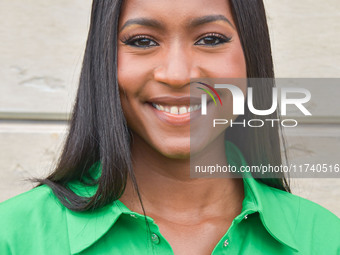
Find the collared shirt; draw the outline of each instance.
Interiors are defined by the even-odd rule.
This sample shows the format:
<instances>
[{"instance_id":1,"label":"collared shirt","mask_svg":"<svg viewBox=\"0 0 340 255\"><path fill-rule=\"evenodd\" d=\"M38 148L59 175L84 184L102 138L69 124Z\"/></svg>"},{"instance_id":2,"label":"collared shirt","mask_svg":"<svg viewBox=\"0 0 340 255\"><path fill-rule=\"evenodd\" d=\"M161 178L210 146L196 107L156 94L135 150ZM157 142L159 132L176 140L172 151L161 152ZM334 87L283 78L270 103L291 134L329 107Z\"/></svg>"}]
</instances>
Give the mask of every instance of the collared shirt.
<instances>
[{"instance_id":1,"label":"collared shirt","mask_svg":"<svg viewBox=\"0 0 340 255\"><path fill-rule=\"evenodd\" d=\"M42 185L8 200L0 204L0 255L15 254L35 255L46 254L52 255L77 254L104 254L149 255L153 254L166 255L174 254L171 246L161 233L156 222L152 218L147 216L151 232L147 231L144 215L129 210L119 199L100 209L90 212L75 212L68 209L61 204L48 186ZM213 255L228 254L318 254L340 254L340 219L326 209L312 202L289 193L268 186L252 178L244 178L244 197L241 213L235 218L227 231L216 245L212 253ZM226 142L226 148L228 163L238 167L245 166L246 162L237 147L230 142ZM77 183L71 183L70 187L79 194L86 196L93 194L94 189L85 187ZM100 171L97 163L93 169Z\"/></svg>"}]
</instances>

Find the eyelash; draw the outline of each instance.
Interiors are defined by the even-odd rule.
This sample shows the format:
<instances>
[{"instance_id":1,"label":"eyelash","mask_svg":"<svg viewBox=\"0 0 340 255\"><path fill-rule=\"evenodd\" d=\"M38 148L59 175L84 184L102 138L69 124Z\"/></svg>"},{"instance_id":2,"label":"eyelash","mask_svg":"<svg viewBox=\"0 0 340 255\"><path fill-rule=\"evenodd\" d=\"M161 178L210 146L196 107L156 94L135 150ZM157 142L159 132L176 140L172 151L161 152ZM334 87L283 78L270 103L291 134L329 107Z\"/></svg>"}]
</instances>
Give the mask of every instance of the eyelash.
<instances>
[{"instance_id":1,"label":"eyelash","mask_svg":"<svg viewBox=\"0 0 340 255\"><path fill-rule=\"evenodd\" d=\"M207 34L200 38L195 44L196 45L201 45L196 43L202 40L205 38L210 38L208 37L220 40L220 43L215 44L211 45L208 44L205 46L212 47L216 45L227 43L231 41L232 37L228 37L221 34L215 33L211 33Z\"/></svg>"},{"instance_id":2,"label":"eyelash","mask_svg":"<svg viewBox=\"0 0 340 255\"><path fill-rule=\"evenodd\" d=\"M153 46L138 46L134 44L134 43L138 41L138 40L145 39L152 41L158 46L159 44L154 41L151 37L143 35L138 35L134 36L127 36L123 38L122 39L121 41L125 44L131 46L141 48L148 48Z\"/></svg>"},{"instance_id":3,"label":"eyelash","mask_svg":"<svg viewBox=\"0 0 340 255\"><path fill-rule=\"evenodd\" d=\"M122 38L121 42L125 44L133 47L142 48L148 48L156 46L159 46L159 44L152 38L148 36L144 35L137 35L135 36L127 36L123 38ZM216 33L209 33L200 38L199 40L195 42L195 45L202 45L210 47L214 47L214 46L230 42L232 38L233 37L229 37ZM196 44L200 41L206 38L210 38L221 40L220 41L219 43L215 43L211 45L207 44ZM156 45L150 45L140 46L134 44L137 42L142 39L151 41Z\"/></svg>"}]
</instances>

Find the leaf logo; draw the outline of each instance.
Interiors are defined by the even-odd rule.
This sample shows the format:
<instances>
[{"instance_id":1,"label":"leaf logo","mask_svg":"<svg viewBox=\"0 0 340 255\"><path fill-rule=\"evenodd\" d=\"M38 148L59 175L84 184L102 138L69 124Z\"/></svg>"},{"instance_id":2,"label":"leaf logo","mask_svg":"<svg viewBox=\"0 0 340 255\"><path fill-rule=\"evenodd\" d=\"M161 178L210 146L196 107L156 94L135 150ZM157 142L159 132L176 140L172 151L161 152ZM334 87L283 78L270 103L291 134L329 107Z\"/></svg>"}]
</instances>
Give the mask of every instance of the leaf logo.
<instances>
[{"instance_id":1,"label":"leaf logo","mask_svg":"<svg viewBox=\"0 0 340 255\"><path fill-rule=\"evenodd\" d=\"M198 83L205 86L211 90L217 97L222 107L222 102L220 97L216 90L211 86L205 83L201 82L196 82ZM215 98L212 94L211 92L210 92L206 89L199 87L196 88L203 90L206 93L211 97L215 104L216 106L217 104Z\"/></svg>"}]
</instances>

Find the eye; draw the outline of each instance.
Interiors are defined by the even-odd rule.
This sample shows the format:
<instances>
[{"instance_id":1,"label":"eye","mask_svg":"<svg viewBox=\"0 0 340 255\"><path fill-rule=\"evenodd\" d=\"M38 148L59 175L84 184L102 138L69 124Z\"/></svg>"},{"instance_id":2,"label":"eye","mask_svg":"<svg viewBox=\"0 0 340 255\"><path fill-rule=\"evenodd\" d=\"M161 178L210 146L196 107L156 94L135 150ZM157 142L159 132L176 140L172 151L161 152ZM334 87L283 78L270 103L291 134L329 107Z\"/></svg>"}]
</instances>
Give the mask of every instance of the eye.
<instances>
[{"instance_id":1,"label":"eye","mask_svg":"<svg viewBox=\"0 0 340 255\"><path fill-rule=\"evenodd\" d=\"M144 36L135 36L131 37L122 39L122 42L127 45L133 46L134 47L143 48L147 48L155 46L156 46L160 45L152 39L148 37Z\"/></svg>"},{"instance_id":2,"label":"eye","mask_svg":"<svg viewBox=\"0 0 340 255\"><path fill-rule=\"evenodd\" d=\"M221 44L223 44L231 41L232 38L231 37L227 37L223 35L219 34L210 34L202 38L195 43L195 45L213 46L215 46Z\"/></svg>"}]
</instances>

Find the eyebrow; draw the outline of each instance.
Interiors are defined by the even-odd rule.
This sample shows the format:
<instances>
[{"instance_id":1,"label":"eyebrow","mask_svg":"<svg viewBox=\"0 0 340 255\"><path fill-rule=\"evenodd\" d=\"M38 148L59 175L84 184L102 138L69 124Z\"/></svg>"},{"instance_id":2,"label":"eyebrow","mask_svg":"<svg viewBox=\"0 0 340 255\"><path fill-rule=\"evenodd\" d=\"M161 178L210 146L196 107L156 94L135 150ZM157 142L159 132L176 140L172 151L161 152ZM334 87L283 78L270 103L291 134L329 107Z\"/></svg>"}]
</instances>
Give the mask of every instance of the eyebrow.
<instances>
[{"instance_id":1,"label":"eyebrow","mask_svg":"<svg viewBox=\"0 0 340 255\"><path fill-rule=\"evenodd\" d=\"M126 27L130 26L131 25L137 24L139 25L152 27L160 29L163 28L163 25L158 21L154 19L144 18L133 18L135 19L130 19L124 23L124 24L120 30L121 31Z\"/></svg>"},{"instance_id":2,"label":"eyebrow","mask_svg":"<svg viewBox=\"0 0 340 255\"><path fill-rule=\"evenodd\" d=\"M228 23L234 30L235 28L229 19L228 19L223 15L208 15L206 16L195 18L191 21L189 27L194 27L202 25L210 22L219 21L224 21Z\"/></svg>"},{"instance_id":3,"label":"eyebrow","mask_svg":"<svg viewBox=\"0 0 340 255\"><path fill-rule=\"evenodd\" d=\"M189 28L193 28L207 23L218 21L224 21L228 23L233 29L235 29L234 25L223 15L209 15L200 17L191 20L188 25ZM146 26L158 29L164 29L164 26L158 21L154 19L144 18L133 18L135 19L130 19L126 21L119 31L120 32L125 28L131 25L135 25L135 24L139 25Z\"/></svg>"}]
</instances>

